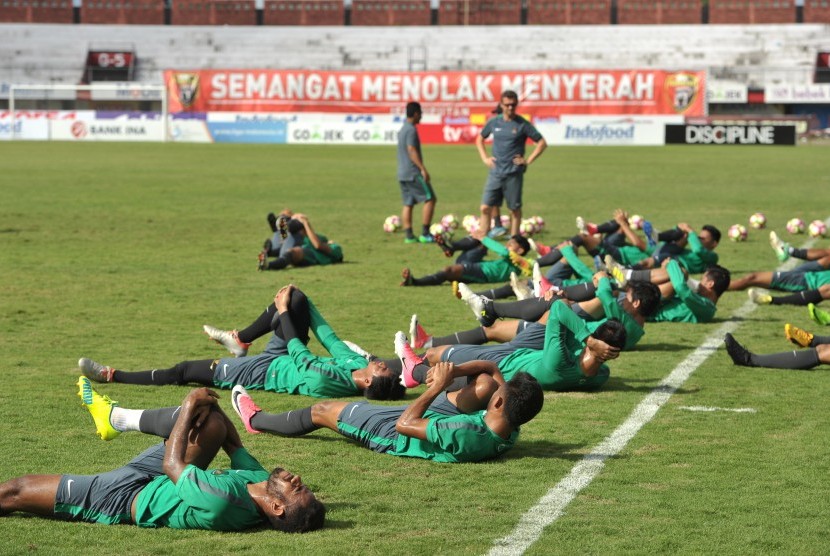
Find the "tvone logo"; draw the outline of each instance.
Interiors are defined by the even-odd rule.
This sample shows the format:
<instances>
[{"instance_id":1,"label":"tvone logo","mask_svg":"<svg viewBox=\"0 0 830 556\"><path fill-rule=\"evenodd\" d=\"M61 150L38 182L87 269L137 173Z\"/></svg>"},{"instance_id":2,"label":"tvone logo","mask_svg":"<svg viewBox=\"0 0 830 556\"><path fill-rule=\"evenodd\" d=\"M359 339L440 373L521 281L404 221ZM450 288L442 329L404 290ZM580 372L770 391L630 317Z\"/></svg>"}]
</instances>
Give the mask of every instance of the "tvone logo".
<instances>
[{"instance_id":1,"label":"tvone logo","mask_svg":"<svg viewBox=\"0 0 830 556\"><path fill-rule=\"evenodd\" d=\"M775 144L774 126L722 126L700 125L700 126L686 126L686 143L691 144Z\"/></svg>"}]
</instances>

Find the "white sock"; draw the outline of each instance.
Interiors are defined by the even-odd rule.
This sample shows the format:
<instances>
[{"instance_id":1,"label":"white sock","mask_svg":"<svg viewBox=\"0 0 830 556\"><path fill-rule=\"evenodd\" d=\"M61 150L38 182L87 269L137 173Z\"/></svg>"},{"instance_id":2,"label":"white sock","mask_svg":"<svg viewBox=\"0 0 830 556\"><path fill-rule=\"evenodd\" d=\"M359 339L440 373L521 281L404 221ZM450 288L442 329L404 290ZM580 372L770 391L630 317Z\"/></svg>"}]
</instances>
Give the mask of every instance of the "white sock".
<instances>
[{"instance_id":1,"label":"white sock","mask_svg":"<svg viewBox=\"0 0 830 556\"><path fill-rule=\"evenodd\" d=\"M630 281L631 279L632 274L633 270L631 269L623 269L623 275L626 281Z\"/></svg>"},{"instance_id":2,"label":"white sock","mask_svg":"<svg viewBox=\"0 0 830 556\"><path fill-rule=\"evenodd\" d=\"M692 278L688 278L686 284L687 282L688 287L693 291L697 291L699 284L700 286L700 281Z\"/></svg>"},{"instance_id":3,"label":"white sock","mask_svg":"<svg viewBox=\"0 0 830 556\"><path fill-rule=\"evenodd\" d=\"M139 431L139 422L144 410L127 409L116 406L112 408L110 416L110 422L113 427L120 432L133 431Z\"/></svg>"}]
</instances>

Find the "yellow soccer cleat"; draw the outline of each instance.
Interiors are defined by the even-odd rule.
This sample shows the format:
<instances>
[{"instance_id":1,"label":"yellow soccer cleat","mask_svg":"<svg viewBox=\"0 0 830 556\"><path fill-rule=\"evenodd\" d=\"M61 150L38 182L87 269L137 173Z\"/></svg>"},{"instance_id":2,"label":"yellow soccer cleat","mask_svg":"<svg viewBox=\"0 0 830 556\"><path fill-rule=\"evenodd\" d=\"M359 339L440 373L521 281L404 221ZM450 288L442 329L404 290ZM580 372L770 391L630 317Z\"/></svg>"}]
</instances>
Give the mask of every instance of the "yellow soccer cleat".
<instances>
[{"instance_id":1,"label":"yellow soccer cleat","mask_svg":"<svg viewBox=\"0 0 830 556\"><path fill-rule=\"evenodd\" d=\"M788 323L784 326L785 332L785 337L792 343L801 347L809 348L815 335Z\"/></svg>"},{"instance_id":2,"label":"yellow soccer cleat","mask_svg":"<svg viewBox=\"0 0 830 556\"><path fill-rule=\"evenodd\" d=\"M90 380L84 376L78 378L78 395L81 399L83 405L87 407L95 423L98 436L107 442L117 436L121 433L113 427L110 421L110 416L112 412L112 408L119 404L115 401L111 400L109 397L101 395L93 389Z\"/></svg>"}]
</instances>

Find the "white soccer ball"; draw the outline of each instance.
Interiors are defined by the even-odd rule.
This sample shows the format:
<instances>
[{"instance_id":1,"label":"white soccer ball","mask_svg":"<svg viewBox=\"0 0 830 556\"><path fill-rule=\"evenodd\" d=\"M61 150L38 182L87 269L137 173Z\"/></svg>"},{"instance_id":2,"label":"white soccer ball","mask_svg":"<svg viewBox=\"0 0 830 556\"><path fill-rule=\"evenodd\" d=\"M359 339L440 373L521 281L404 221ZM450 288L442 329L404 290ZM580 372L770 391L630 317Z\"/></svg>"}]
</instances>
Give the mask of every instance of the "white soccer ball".
<instances>
[{"instance_id":1,"label":"white soccer ball","mask_svg":"<svg viewBox=\"0 0 830 556\"><path fill-rule=\"evenodd\" d=\"M443 216L441 220L441 224L444 230L450 232L454 231L459 228L459 223L457 217L453 214L448 214Z\"/></svg>"},{"instance_id":2,"label":"white soccer ball","mask_svg":"<svg viewBox=\"0 0 830 556\"><path fill-rule=\"evenodd\" d=\"M738 224L733 224L728 230L728 237L733 241L737 242L741 242L746 240L748 236L748 232L745 226Z\"/></svg>"},{"instance_id":3,"label":"white soccer ball","mask_svg":"<svg viewBox=\"0 0 830 556\"><path fill-rule=\"evenodd\" d=\"M442 234L445 230L444 226L440 223L434 223L430 226L429 230L431 235L437 235Z\"/></svg>"},{"instance_id":4,"label":"white soccer ball","mask_svg":"<svg viewBox=\"0 0 830 556\"><path fill-rule=\"evenodd\" d=\"M800 234L804 232L806 227L804 221L800 218L792 218L787 222L786 226L786 230L791 234Z\"/></svg>"},{"instance_id":5,"label":"white soccer ball","mask_svg":"<svg viewBox=\"0 0 830 556\"><path fill-rule=\"evenodd\" d=\"M523 219L520 224L519 229L520 234L525 237L533 235L536 231L536 223L528 219Z\"/></svg>"},{"instance_id":6,"label":"white soccer ball","mask_svg":"<svg viewBox=\"0 0 830 556\"><path fill-rule=\"evenodd\" d=\"M531 220L535 222L537 228L537 232L541 232L544 228L545 227L545 223L544 219L540 216L536 215L538 216L533 216L532 215Z\"/></svg>"},{"instance_id":7,"label":"white soccer ball","mask_svg":"<svg viewBox=\"0 0 830 556\"><path fill-rule=\"evenodd\" d=\"M749 224L752 228L757 229L761 229L765 228L767 219L765 215L760 212L756 212L749 217Z\"/></svg>"},{"instance_id":8,"label":"white soccer ball","mask_svg":"<svg viewBox=\"0 0 830 556\"><path fill-rule=\"evenodd\" d=\"M462 227L469 233L473 232L479 228L479 219L477 216L467 214L462 220Z\"/></svg>"},{"instance_id":9,"label":"white soccer ball","mask_svg":"<svg viewBox=\"0 0 830 556\"><path fill-rule=\"evenodd\" d=\"M396 215L391 215L386 218L383 224L383 230L388 233L392 233L396 232L401 229L401 221L400 216Z\"/></svg>"},{"instance_id":10,"label":"white soccer ball","mask_svg":"<svg viewBox=\"0 0 830 556\"><path fill-rule=\"evenodd\" d=\"M827 230L827 226L823 221L819 220L814 220L809 224L808 229L808 233L811 237L816 238L825 237Z\"/></svg>"},{"instance_id":11,"label":"white soccer ball","mask_svg":"<svg viewBox=\"0 0 830 556\"><path fill-rule=\"evenodd\" d=\"M632 214L634 215L629 216L628 220L630 228L634 230L639 230L643 228L644 219L641 215L637 214Z\"/></svg>"},{"instance_id":12,"label":"white soccer ball","mask_svg":"<svg viewBox=\"0 0 830 556\"><path fill-rule=\"evenodd\" d=\"M510 224L510 216L506 215L501 215L500 218L500 223L501 227L508 228L509 230Z\"/></svg>"}]
</instances>

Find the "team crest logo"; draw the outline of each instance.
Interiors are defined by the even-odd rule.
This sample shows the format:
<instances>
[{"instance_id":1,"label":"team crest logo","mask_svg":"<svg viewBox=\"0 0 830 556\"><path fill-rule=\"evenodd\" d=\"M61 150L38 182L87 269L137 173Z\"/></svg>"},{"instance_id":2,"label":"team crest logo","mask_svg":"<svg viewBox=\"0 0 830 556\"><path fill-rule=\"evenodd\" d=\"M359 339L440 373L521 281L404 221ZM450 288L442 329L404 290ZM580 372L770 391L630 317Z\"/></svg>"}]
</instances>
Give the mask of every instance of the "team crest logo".
<instances>
[{"instance_id":1,"label":"team crest logo","mask_svg":"<svg viewBox=\"0 0 830 556\"><path fill-rule=\"evenodd\" d=\"M700 88L701 80L699 76L691 73L679 72L667 76L664 85L665 90L675 112L680 113L685 112L692 105L696 98Z\"/></svg>"},{"instance_id":2,"label":"team crest logo","mask_svg":"<svg viewBox=\"0 0 830 556\"><path fill-rule=\"evenodd\" d=\"M183 108L187 108L191 107L197 97L199 84L199 75L195 73L176 73L173 77L175 91L178 98L181 103Z\"/></svg>"}]
</instances>

